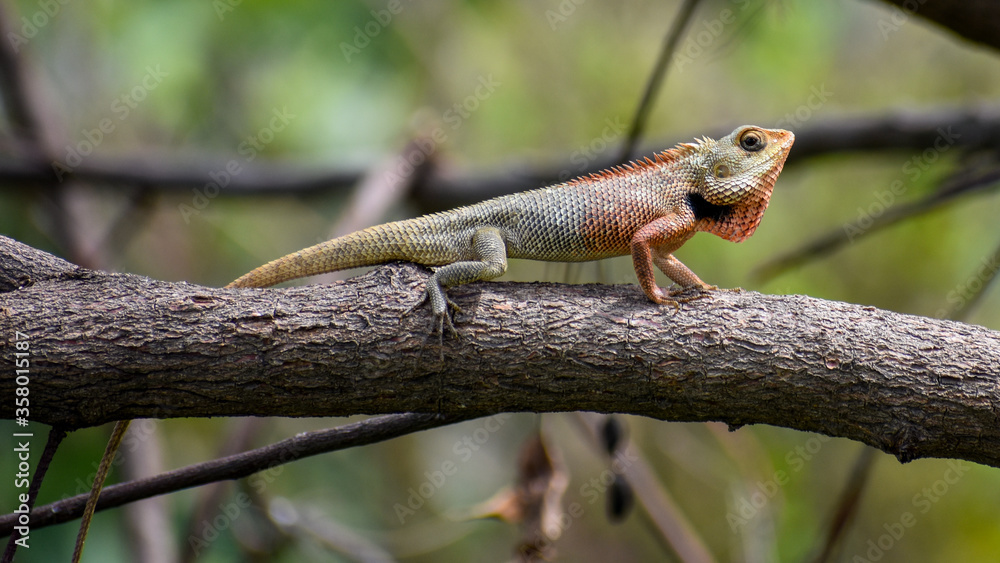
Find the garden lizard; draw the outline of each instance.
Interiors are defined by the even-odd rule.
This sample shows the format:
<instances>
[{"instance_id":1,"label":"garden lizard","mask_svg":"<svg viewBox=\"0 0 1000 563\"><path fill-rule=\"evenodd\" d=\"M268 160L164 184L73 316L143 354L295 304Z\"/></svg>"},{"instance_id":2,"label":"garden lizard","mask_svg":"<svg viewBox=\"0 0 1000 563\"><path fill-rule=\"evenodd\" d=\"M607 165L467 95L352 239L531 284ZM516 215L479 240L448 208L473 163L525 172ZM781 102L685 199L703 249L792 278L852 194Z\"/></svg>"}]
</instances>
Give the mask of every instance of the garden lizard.
<instances>
[{"instance_id":1,"label":"garden lizard","mask_svg":"<svg viewBox=\"0 0 1000 563\"><path fill-rule=\"evenodd\" d=\"M706 138L663 151L654 156L556 185L500 197L443 212L375 226L286 255L249 272L225 287L264 287L300 277L394 261L408 261L436 268L426 283L426 295L414 308L429 299L441 332L445 323L455 332L447 307L457 309L442 288L499 277L506 271L508 258L563 262L589 261L631 254L640 286L652 302L677 305L675 300L655 283L653 264L682 288L713 289L671 254L698 231L706 231L735 242L743 241L756 230L795 137L790 131L743 126L717 141Z\"/></svg>"}]
</instances>

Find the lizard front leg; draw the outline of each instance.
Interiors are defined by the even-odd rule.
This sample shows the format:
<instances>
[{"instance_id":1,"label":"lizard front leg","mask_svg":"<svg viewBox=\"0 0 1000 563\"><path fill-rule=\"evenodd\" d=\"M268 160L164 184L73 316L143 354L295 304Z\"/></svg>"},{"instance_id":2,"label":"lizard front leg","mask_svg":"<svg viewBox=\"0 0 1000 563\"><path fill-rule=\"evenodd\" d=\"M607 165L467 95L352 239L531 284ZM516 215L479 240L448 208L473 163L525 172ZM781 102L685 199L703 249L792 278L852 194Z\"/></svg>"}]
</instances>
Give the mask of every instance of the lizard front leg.
<instances>
[{"instance_id":1,"label":"lizard front leg","mask_svg":"<svg viewBox=\"0 0 1000 563\"><path fill-rule=\"evenodd\" d=\"M655 265L672 280L683 288L688 288L695 287L705 290L714 290L719 288L704 282L692 271L678 259L668 252L661 248L652 248L652 258Z\"/></svg>"},{"instance_id":2,"label":"lizard front leg","mask_svg":"<svg viewBox=\"0 0 1000 563\"><path fill-rule=\"evenodd\" d=\"M501 232L493 227L484 227L477 230L473 236L472 245L473 260L455 262L436 269L426 283L426 299L430 301L432 312L438 320L438 329L443 333L443 326L446 322L451 334L458 335L447 309L449 306L458 311L459 309L446 295L443 288L472 282L489 280L503 275L507 268L507 259L506 244Z\"/></svg>"},{"instance_id":3,"label":"lizard front leg","mask_svg":"<svg viewBox=\"0 0 1000 563\"><path fill-rule=\"evenodd\" d=\"M633 263L640 285L649 299L660 304L677 304L675 300L657 285L653 268L654 263L672 280L685 288L694 286L704 288L710 287L671 254L694 234L694 218L673 213L656 220L639 229L633 237L631 244Z\"/></svg>"}]
</instances>

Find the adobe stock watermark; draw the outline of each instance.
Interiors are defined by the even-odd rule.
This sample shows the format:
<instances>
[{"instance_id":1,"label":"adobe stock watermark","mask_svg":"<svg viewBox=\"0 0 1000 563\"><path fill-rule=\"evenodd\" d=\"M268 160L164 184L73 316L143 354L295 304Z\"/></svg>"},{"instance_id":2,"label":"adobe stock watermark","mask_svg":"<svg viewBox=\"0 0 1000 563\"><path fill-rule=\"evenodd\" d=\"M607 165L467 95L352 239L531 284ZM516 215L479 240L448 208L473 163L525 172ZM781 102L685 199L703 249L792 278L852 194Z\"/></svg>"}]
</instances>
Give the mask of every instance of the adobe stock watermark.
<instances>
[{"instance_id":1,"label":"adobe stock watermark","mask_svg":"<svg viewBox=\"0 0 1000 563\"><path fill-rule=\"evenodd\" d=\"M902 180L897 179L892 182L887 189L874 192L875 200L867 208L857 207L858 217L856 221L843 225L844 230L850 242L867 231L874 223L881 216L896 202L897 198L907 192L910 186ZM938 135L931 146L925 149L921 154L913 156L901 165L901 172L907 176L910 184L917 181L942 155L955 145L961 135L952 131L951 126L947 128L937 128Z\"/></svg>"},{"instance_id":2,"label":"adobe stock watermark","mask_svg":"<svg viewBox=\"0 0 1000 563\"><path fill-rule=\"evenodd\" d=\"M57 160L52 162L52 170L60 182L78 166L110 135L116 131L118 124L126 120L139 105L148 97L149 93L157 88L170 73L161 69L160 65L146 67L146 73L137 85L111 102L109 109L111 115L101 118L94 128L85 128L81 130L83 139L74 144L66 144L65 149L65 156L62 163Z\"/></svg>"},{"instance_id":3,"label":"adobe stock watermark","mask_svg":"<svg viewBox=\"0 0 1000 563\"><path fill-rule=\"evenodd\" d=\"M437 467L424 472L424 481L415 486L407 489L407 497L405 503L397 502L393 504L393 510L399 520L400 524L405 524L407 518L414 515L439 491L443 488L448 480L459 472L462 466L474 457L475 452L479 451L490 439L492 435L499 431L503 426L513 415L509 413L502 413L484 419L482 425L470 434L464 436L454 443L452 450L453 457L442 461Z\"/></svg>"},{"instance_id":4,"label":"adobe stock watermark","mask_svg":"<svg viewBox=\"0 0 1000 563\"><path fill-rule=\"evenodd\" d=\"M900 7L894 6L889 7L890 12L889 16L880 18L877 22L877 27L881 34L884 41L888 41L889 37L909 21L910 16L915 15L927 0L905 0Z\"/></svg>"},{"instance_id":5,"label":"adobe stock watermark","mask_svg":"<svg viewBox=\"0 0 1000 563\"><path fill-rule=\"evenodd\" d=\"M592 506L601 499L615 480L616 475L624 475L627 471L639 458L635 453L631 445L623 450L617 451L611 460L610 468L605 469L599 474L586 481L580 486L579 494L587 500L587 505ZM523 550L536 550L542 553L547 553L553 543L569 530L575 521L580 519L586 513L586 506L575 500L568 503L563 511L556 517L550 521L542 523L541 529L530 544L521 546ZM528 555L528 551L522 551L523 554Z\"/></svg>"},{"instance_id":6,"label":"adobe stock watermark","mask_svg":"<svg viewBox=\"0 0 1000 563\"><path fill-rule=\"evenodd\" d=\"M575 167L561 170L558 176L558 182L564 182L586 171L589 166L614 143L622 136L626 126L619 116L604 120L605 125L600 134L594 137L587 143L581 146L570 155L570 161ZM543 187L550 184L545 183Z\"/></svg>"},{"instance_id":7,"label":"adobe stock watermark","mask_svg":"<svg viewBox=\"0 0 1000 563\"><path fill-rule=\"evenodd\" d=\"M672 62L677 72L683 72L686 67L707 52L708 48L722 36L727 26L737 22L737 13L728 8L724 8L713 18L703 18L691 31L684 42L673 55ZM745 11L751 4L749 0L732 0L733 4L739 5L739 11Z\"/></svg>"},{"instance_id":8,"label":"adobe stock watermark","mask_svg":"<svg viewBox=\"0 0 1000 563\"><path fill-rule=\"evenodd\" d=\"M917 516L927 514L942 498L973 466L964 460L950 460L942 478L935 481L929 486L922 489L912 497L911 503L914 510L903 511L896 520L884 523L882 528L885 532L872 539L868 539L865 545L866 550L863 554L856 554L851 558L851 563L874 563L881 560L892 549L896 546L917 523Z\"/></svg>"},{"instance_id":9,"label":"adobe stock watermark","mask_svg":"<svg viewBox=\"0 0 1000 563\"><path fill-rule=\"evenodd\" d=\"M403 11L404 7L402 0L389 0L383 9L369 11L372 18L362 26L354 26L354 34L352 43L342 41L339 46L346 62L351 63L353 57L359 54L365 48L389 26L397 15Z\"/></svg>"},{"instance_id":10,"label":"adobe stock watermark","mask_svg":"<svg viewBox=\"0 0 1000 563\"><path fill-rule=\"evenodd\" d=\"M550 9L545 11L545 16L551 30L555 31L558 26L566 22L576 11L578 7L584 4L587 0L561 0L555 10Z\"/></svg>"},{"instance_id":11,"label":"adobe stock watermark","mask_svg":"<svg viewBox=\"0 0 1000 563\"><path fill-rule=\"evenodd\" d=\"M124 452L132 453L155 432L160 423L160 419L152 418L143 418L132 421L125 435L119 448L111 462L111 468L117 468L125 462ZM83 477L77 477L74 482L76 486L74 491L62 496L63 501L70 497L90 493L100 465L96 460L91 462L92 471Z\"/></svg>"},{"instance_id":12,"label":"adobe stock watermark","mask_svg":"<svg viewBox=\"0 0 1000 563\"><path fill-rule=\"evenodd\" d=\"M253 500L248 494L240 491L228 501L218 504L218 511L215 516L210 519L203 519L200 523L200 532L196 535L189 535L187 540L193 554L198 556L227 530L253 505ZM247 483L258 495L262 495L270 484L276 480L283 471L285 464L297 458L299 450L295 442L290 442L281 452L280 456L269 464L268 467L248 477Z\"/></svg>"},{"instance_id":13,"label":"adobe stock watermark","mask_svg":"<svg viewBox=\"0 0 1000 563\"><path fill-rule=\"evenodd\" d=\"M284 105L281 109L272 108L272 116L268 124L243 140L237 148L238 154L244 156L243 160L231 159L220 169L209 172L209 181L200 188L192 188L193 196L190 205L182 203L178 205L178 210L186 224L190 224L191 217L199 215L220 192L229 185L231 181L243 171L243 164L252 162L265 147L275 140L277 134L283 131L296 116L288 111Z\"/></svg>"},{"instance_id":14,"label":"adobe stock watermark","mask_svg":"<svg viewBox=\"0 0 1000 563\"><path fill-rule=\"evenodd\" d=\"M800 105L792 112L787 113L775 123L775 127L789 129L793 131L812 118L814 114L824 107L828 100L834 96L834 92L826 90L825 83L818 86L811 86L809 95L805 103Z\"/></svg>"},{"instance_id":15,"label":"adobe stock watermark","mask_svg":"<svg viewBox=\"0 0 1000 563\"><path fill-rule=\"evenodd\" d=\"M962 309L978 294L983 290L984 286L994 278L1000 268L1000 255L994 254L982 259L976 272L969 278L947 293L946 300L948 306L938 310L935 316L942 319L950 318L958 311Z\"/></svg>"},{"instance_id":16,"label":"adobe stock watermark","mask_svg":"<svg viewBox=\"0 0 1000 563\"><path fill-rule=\"evenodd\" d=\"M384 181L390 185L396 185L404 178L409 176L427 160L436 151L438 146L448 141L448 132L442 126L436 126L429 134L414 140L417 150L398 156L395 163L385 172ZM493 73L486 76L478 77L478 84L471 93L442 113L441 119L448 127L449 131L458 131L464 124L480 107L482 103L489 99L502 84L494 78Z\"/></svg>"},{"instance_id":17,"label":"adobe stock watermark","mask_svg":"<svg viewBox=\"0 0 1000 563\"><path fill-rule=\"evenodd\" d=\"M70 0L38 0L38 9L29 16L21 16L19 33L12 30L8 32L7 37L15 53L19 53L20 49L36 36L40 30L47 26L61 11L63 6L69 4Z\"/></svg>"},{"instance_id":18,"label":"adobe stock watermark","mask_svg":"<svg viewBox=\"0 0 1000 563\"><path fill-rule=\"evenodd\" d=\"M212 5L220 22L222 22L229 13L234 11L236 7L242 4L243 0L213 0Z\"/></svg>"},{"instance_id":19,"label":"adobe stock watermark","mask_svg":"<svg viewBox=\"0 0 1000 563\"><path fill-rule=\"evenodd\" d=\"M737 533L741 528L745 526L763 510L777 494L780 489L791 481L791 476L800 472L806 465L822 448L823 444L831 440L830 436L820 435L811 436L803 445L797 446L786 453L784 457L786 468L775 470L771 477L763 481L757 481L753 492L748 496L741 496L735 503L735 510L730 510L726 515L726 519L733 533Z\"/></svg>"}]
</instances>

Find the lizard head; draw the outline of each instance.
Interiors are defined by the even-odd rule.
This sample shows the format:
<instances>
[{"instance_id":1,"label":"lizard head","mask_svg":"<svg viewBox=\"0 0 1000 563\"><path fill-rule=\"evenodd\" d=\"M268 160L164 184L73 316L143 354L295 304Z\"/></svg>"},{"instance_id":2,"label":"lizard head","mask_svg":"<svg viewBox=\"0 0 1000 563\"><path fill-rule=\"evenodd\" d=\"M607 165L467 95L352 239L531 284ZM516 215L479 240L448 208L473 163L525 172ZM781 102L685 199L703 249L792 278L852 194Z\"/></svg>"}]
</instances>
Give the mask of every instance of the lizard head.
<instances>
[{"instance_id":1,"label":"lizard head","mask_svg":"<svg viewBox=\"0 0 1000 563\"><path fill-rule=\"evenodd\" d=\"M717 141L706 139L699 143L699 177L696 189L689 193L688 200L699 222L699 230L708 231L728 240L739 242L753 234L767 206L775 183L794 141L793 132L777 129L766 129L754 126L743 126Z\"/></svg>"}]
</instances>

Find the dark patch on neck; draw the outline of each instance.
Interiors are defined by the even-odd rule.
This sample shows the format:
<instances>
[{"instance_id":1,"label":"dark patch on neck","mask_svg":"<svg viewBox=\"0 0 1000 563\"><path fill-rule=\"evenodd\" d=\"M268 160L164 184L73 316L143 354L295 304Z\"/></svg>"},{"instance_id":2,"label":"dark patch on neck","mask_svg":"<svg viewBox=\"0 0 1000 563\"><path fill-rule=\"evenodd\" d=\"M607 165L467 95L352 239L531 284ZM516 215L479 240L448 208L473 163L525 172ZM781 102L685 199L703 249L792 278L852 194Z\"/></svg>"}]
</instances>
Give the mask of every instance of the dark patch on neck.
<instances>
[{"instance_id":1,"label":"dark patch on neck","mask_svg":"<svg viewBox=\"0 0 1000 563\"><path fill-rule=\"evenodd\" d=\"M723 222L729 217L732 211L732 205L718 205L710 203L702 196L696 193L689 193L687 197L690 206L695 216L696 220L711 219L717 222Z\"/></svg>"}]
</instances>

